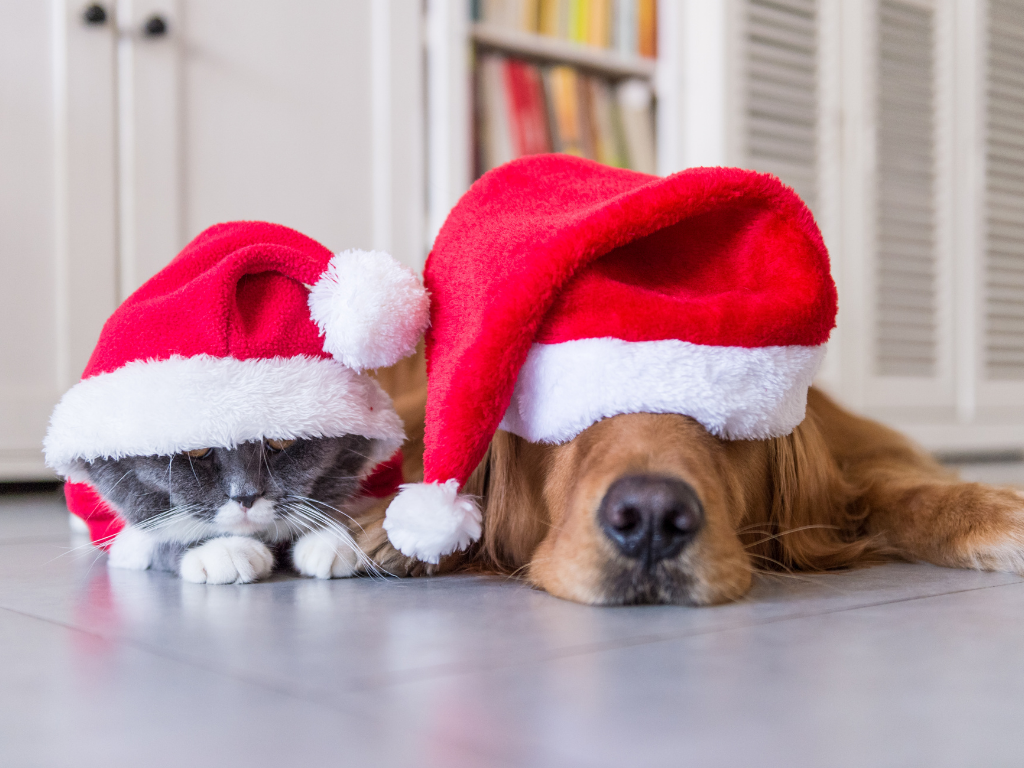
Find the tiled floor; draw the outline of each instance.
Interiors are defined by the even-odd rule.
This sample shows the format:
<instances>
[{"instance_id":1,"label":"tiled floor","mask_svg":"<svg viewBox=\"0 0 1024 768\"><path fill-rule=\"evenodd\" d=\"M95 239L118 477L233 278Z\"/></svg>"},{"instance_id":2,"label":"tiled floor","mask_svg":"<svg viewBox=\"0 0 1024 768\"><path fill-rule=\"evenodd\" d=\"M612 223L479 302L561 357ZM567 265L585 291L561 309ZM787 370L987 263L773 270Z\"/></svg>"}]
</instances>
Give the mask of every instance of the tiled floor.
<instances>
[{"instance_id":1,"label":"tiled floor","mask_svg":"<svg viewBox=\"0 0 1024 768\"><path fill-rule=\"evenodd\" d=\"M158 573L110 571L91 548L70 549L66 514L58 497L0 496L0 761L1 766L447 766L1021 766L1024 757L1024 578L897 564L837 575L764 579L742 603L715 608L663 607L596 609L563 602L504 579L468 577L396 581L359 580L324 582L285 578L255 585L210 587L187 584ZM1020 467L986 468L989 480L1024 480Z\"/></svg>"}]
</instances>

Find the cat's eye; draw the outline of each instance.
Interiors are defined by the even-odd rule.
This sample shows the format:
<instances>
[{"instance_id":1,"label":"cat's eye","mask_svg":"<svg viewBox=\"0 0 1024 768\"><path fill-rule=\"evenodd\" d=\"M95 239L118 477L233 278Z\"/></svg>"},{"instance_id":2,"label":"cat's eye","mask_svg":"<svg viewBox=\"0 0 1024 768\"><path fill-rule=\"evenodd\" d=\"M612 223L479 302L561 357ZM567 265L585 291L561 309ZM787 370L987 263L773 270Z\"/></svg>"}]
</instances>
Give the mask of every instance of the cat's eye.
<instances>
[{"instance_id":1,"label":"cat's eye","mask_svg":"<svg viewBox=\"0 0 1024 768\"><path fill-rule=\"evenodd\" d=\"M199 449L190 450L186 452L188 457L196 459L200 459L209 456L212 451L212 448L201 448Z\"/></svg>"},{"instance_id":2,"label":"cat's eye","mask_svg":"<svg viewBox=\"0 0 1024 768\"><path fill-rule=\"evenodd\" d=\"M289 440L267 439L266 444L273 452L282 451L294 444L296 440Z\"/></svg>"}]
</instances>

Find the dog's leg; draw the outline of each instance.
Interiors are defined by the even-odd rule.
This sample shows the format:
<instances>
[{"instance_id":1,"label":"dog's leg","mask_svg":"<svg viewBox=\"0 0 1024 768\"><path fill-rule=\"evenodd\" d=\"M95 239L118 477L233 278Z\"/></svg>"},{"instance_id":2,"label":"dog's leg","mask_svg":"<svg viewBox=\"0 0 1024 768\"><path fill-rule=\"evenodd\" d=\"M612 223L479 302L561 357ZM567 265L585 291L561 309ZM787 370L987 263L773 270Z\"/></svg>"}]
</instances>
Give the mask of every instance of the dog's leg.
<instances>
[{"instance_id":1,"label":"dog's leg","mask_svg":"<svg viewBox=\"0 0 1024 768\"><path fill-rule=\"evenodd\" d=\"M867 532L879 538L882 544L896 554L911 560L922 560L945 566L1024 573L1024 494L1013 489L963 482L902 435L879 424L844 411L818 391L810 391L809 408L817 420L831 453L857 494L855 503L866 513Z\"/></svg>"}]
</instances>

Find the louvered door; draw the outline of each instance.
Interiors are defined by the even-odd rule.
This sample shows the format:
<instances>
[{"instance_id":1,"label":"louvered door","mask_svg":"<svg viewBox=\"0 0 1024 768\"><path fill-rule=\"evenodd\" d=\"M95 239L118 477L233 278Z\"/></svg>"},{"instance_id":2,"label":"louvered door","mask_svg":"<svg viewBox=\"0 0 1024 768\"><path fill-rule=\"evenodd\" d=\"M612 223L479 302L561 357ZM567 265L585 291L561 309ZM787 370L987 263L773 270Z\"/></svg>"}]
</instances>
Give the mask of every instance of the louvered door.
<instances>
[{"instance_id":1,"label":"louvered door","mask_svg":"<svg viewBox=\"0 0 1024 768\"><path fill-rule=\"evenodd\" d=\"M984 399L982 413L987 409L992 417L1024 406L1024 3L1020 0L988 0L983 29L984 40L983 147L984 155L983 258L980 299L982 309L979 372L979 393Z\"/></svg>"},{"instance_id":2,"label":"louvered door","mask_svg":"<svg viewBox=\"0 0 1024 768\"><path fill-rule=\"evenodd\" d=\"M743 41L742 152L746 167L774 174L794 188L812 210L816 210L819 197L819 132L820 114L818 92L818 0L746 0L743 5L742 32Z\"/></svg>"},{"instance_id":3,"label":"louvered door","mask_svg":"<svg viewBox=\"0 0 1024 768\"><path fill-rule=\"evenodd\" d=\"M865 249L868 253L865 280L868 289L864 308L868 337L864 397L867 408L925 412L932 418L952 420L955 409L953 362L953 315L950 212L951 165L951 85L948 34L950 4L941 0L876 0L866 34L869 72L865 94L869 127L867 151L863 155L868 164Z\"/></svg>"}]
</instances>

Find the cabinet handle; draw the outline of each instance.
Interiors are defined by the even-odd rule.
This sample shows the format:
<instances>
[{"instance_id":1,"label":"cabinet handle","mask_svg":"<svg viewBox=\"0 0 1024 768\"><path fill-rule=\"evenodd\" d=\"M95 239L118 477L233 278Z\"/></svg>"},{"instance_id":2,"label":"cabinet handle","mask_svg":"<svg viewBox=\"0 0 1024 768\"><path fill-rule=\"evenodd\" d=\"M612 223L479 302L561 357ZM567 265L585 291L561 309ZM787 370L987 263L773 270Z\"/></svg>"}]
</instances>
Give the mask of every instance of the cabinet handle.
<instances>
[{"instance_id":1,"label":"cabinet handle","mask_svg":"<svg viewBox=\"0 0 1024 768\"><path fill-rule=\"evenodd\" d=\"M104 7L98 3L94 3L85 8L82 14L83 21L89 25L102 25L106 23L107 19L107 13Z\"/></svg>"},{"instance_id":2,"label":"cabinet handle","mask_svg":"<svg viewBox=\"0 0 1024 768\"><path fill-rule=\"evenodd\" d=\"M146 37L160 37L166 35L168 30L168 25L164 18L159 15L153 15L147 20L143 26L143 32Z\"/></svg>"}]
</instances>

